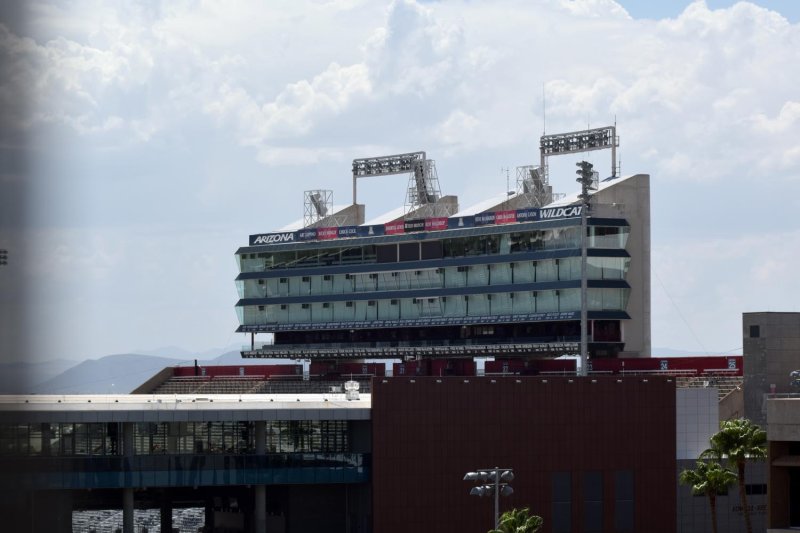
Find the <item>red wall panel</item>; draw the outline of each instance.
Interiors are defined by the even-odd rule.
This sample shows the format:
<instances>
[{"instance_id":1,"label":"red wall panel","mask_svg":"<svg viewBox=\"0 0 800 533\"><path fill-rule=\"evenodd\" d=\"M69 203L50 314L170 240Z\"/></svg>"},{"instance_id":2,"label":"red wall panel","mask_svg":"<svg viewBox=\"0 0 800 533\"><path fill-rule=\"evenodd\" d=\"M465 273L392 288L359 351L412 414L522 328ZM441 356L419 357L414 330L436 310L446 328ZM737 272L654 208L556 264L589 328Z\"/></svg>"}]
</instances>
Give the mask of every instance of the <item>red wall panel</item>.
<instances>
[{"instance_id":1,"label":"red wall panel","mask_svg":"<svg viewBox=\"0 0 800 533\"><path fill-rule=\"evenodd\" d=\"M572 531L583 531L582 479L585 472L602 472L604 489L603 505L605 530L614 531L614 472L627 470L634 472L635 508L635 531L675 533L675 386L671 379L659 376L646 378L624 377L573 378L540 377L411 377L377 378L373 380L372 410L373 430L373 497L374 531L382 533L417 531L448 531L484 533L493 526L493 499L468 496L472 483L461 481L466 471L495 466L515 468L514 495L501 499L501 508L526 507L545 518L544 533L552 530L552 481L554 471L572 473Z\"/></svg>"}]
</instances>

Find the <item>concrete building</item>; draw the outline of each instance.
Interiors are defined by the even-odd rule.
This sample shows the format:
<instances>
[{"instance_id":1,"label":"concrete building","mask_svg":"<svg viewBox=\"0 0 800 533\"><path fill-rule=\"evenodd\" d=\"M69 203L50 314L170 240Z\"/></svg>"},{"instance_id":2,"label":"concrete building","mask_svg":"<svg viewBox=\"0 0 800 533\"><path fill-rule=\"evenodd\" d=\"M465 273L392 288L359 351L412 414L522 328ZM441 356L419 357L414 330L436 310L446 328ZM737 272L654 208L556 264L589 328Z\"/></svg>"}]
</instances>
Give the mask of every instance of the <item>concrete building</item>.
<instances>
[{"instance_id":1,"label":"concrete building","mask_svg":"<svg viewBox=\"0 0 800 533\"><path fill-rule=\"evenodd\" d=\"M483 533L493 524L490 500L475 501L462 479L466 470L501 465L515 469L514 496L503 500L503 507L528 505L547 520L544 532L601 531L675 532L675 490L677 436L675 379L667 376L618 377L608 375L584 378L559 376L374 378L374 392L349 401L344 394L57 396L4 397L0 402L0 512L9 531L71 532L71 512L80 509L123 509L124 532L134 532L133 509L161 509L161 531L169 529L173 509L185 505L204 508L209 531L301 533L325 530L351 533L406 531L410 528L440 530L448 523L457 531ZM693 445L684 425L681 447Z\"/></svg>"},{"instance_id":2,"label":"concrete building","mask_svg":"<svg viewBox=\"0 0 800 533\"><path fill-rule=\"evenodd\" d=\"M800 394L771 397L767 402L767 426L769 477L769 487L768 532L773 533L795 531L800 529Z\"/></svg>"},{"instance_id":3,"label":"concrete building","mask_svg":"<svg viewBox=\"0 0 800 533\"><path fill-rule=\"evenodd\" d=\"M320 215L305 218L300 228L250 235L249 243L235 252L240 271L236 281L240 298L235 305L241 323L237 331L251 334L251 343L242 350L243 357L302 358L314 360L411 359L505 355L527 360L579 353L581 336L582 207L577 194L560 198L549 192L540 169L520 166L518 191L459 210L457 197L438 194L438 180L429 179L431 161L412 159L417 153L354 161L354 168L373 164L383 171L390 163L420 178L409 187L409 196L418 197L420 187L426 188L425 200L363 224L363 206L355 203L336 212L322 204L323 191L307 191L308 202ZM613 176L597 182L587 219L587 261L588 353L590 358L650 357L650 240L649 175L640 174L626 177ZM267 334L266 342L255 338Z\"/></svg>"},{"instance_id":4,"label":"concrete building","mask_svg":"<svg viewBox=\"0 0 800 533\"><path fill-rule=\"evenodd\" d=\"M745 417L765 428L767 422L766 411L767 399L770 394L781 394L793 392L790 382L790 372L800 369L800 313L792 312L754 312L743 314L743 353L745 381L744 386L744 401Z\"/></svg>"}]
</instances>

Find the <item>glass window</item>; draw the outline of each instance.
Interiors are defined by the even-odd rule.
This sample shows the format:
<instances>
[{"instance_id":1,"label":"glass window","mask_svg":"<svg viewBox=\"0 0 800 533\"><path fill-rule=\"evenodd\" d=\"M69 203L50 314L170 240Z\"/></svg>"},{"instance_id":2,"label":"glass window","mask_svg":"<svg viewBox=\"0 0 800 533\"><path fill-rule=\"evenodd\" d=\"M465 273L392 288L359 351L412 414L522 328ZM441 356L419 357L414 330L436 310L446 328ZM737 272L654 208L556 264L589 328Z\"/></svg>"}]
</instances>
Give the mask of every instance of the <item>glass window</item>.
<instances>
[{"instance_id":1,"label":"glass window","mask_svg":"<svg viewBox=\"0 0 800 533\"><path fill-rule=\"evenodd\" d=\"M583 476L584 531L588 533L601 533L603 530L603 499L602 472L585 472Z\"/></svg>"},{"instance_id":2,"label":"glass window","mask_svg":"<svg viewBox=\"0 0 800 533\"><path fill-rule=\"evenodd\" d=\"M615 471L615 508L614 515L615 531L620 532L630 532L634 531L634 478L633 471Z\"/></svg>"},{"instance_id":3,"label":"glass window","mask_svg":"<svg viewBox=\"0 0 800 533\"><path fill-rule=\"evenodd\" d=\"M552 521L553 519L552 529L553 533L570 533L572 530L571 520L572 510L572 491L571 474L568 472L554 472L552 475Z\"/></svg>"}]
</instances>

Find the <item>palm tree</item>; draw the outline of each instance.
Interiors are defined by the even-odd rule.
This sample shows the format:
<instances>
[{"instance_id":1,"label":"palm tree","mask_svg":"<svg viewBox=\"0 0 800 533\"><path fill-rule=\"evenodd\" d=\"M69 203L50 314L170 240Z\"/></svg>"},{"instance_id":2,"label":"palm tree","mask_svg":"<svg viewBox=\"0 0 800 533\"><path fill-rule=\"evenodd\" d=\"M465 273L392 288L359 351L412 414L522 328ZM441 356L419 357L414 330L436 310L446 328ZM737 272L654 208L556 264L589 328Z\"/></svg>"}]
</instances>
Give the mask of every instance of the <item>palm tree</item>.
<instances>
[{"instance_id":1,"label":"palm tree","mask_svg":"<svg viewBox=\"0 0 800 533\"><path fill-rule=\"evenodd\" d=\"M499 529L493 529L488 533L536 533L541 527L543 523L543 519L536 515L529 515L529 507L522 509L512 509L503 513L500 518Z\"/></svg>"},{"instance_id":2,"label":"palm tree","mask_svg":"<svg viewBox=\"0 0 800 533\"><path fill-rule=\"evenodd\" d=\"M717 461L697 461L697 465L695 469L687 469L682 471L679 478L681 484L690 485L692 490L693 494L705 494L708 498L711 511L712 529L713 533L717 533L716 495L725 493L728 487L736 482L736 474L732 471L722 467Z\"/></svg>"},{"instance_id":3,"label":"palm tree","mask_svg":"<svg viewBox=\"0 0 800 533\"><path fill-rule=\"evenodd\" d=\"M718 459L727 458L730 462L736 465L740 498L747 533L752 533L750 511L748 507L745 486L745 464L747 459L762 459L766 457L766 433L757 425L746 419L740 419L723 421L720 426L720 430L711 437L710 441L711 447L702 453L701 457Z\"/></svg>"}]
</instances>

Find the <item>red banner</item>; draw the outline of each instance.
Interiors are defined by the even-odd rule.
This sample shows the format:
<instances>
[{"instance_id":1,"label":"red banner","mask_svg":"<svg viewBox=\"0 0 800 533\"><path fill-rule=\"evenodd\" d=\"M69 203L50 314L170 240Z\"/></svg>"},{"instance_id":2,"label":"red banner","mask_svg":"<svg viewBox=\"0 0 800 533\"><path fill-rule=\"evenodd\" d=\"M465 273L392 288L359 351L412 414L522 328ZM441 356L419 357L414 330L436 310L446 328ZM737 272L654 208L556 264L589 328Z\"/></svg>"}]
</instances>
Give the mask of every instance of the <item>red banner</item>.
<instances>
[{"instance_id":1,"label":"red banner","mask_svg":"<svg viewBox=\"0 0 800 533\"><path fill-rule=\"evenodd\" d=\"M444 217L440 217L438 218L429 218L425 220L425 230L428 231L444 230L448 228L448 218Z\"/></svg>"},{"instance_id":2,"label":"red banner","mask_svg":"<svg viewBox=\"0 0 800 533\"><path fill-rule=\"evenodd\" d=\"M328 227L326 228L317 228L317 240L325 240L336 239L338 236L338 227Z\"/></svg>"},{"instance_id":3,"label":"red banner","mask_svg":"<svg viewBox=\"0 0 800 533\"><path fill-rule=\"evenodd\" d=\"M495 213L495 224L502 224L513 223L517 221L517 214L515 210L509 211L499 211Z\"/></svg>"},{"instance_id":4,"label":"red banner","mask_svg":"<svg viewBox=\"0 0 800 533\"><path fill-rule=\"evenodd\" d=\"M400 234L405 233L405 223L403 220L399 220L385 224L385 235Z\"/></svg>"}]
</instances>

